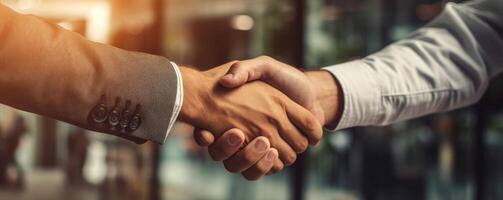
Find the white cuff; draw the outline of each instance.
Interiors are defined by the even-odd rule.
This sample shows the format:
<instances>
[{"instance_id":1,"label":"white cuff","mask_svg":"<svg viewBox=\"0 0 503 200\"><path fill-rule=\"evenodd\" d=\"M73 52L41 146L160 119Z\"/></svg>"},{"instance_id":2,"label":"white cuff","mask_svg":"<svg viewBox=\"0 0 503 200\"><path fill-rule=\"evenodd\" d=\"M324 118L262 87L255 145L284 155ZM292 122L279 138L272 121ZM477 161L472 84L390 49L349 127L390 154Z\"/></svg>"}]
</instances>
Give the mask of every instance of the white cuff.
<instances>
[{"instance_id":1,"label":"white cuff","mask_svg":"<svg viewBox=\"0 0 503 200\"><path fill-rule=\"evenodd\" d=\"M340 83L344 97L344 106L341 118L335 130L334 131L357 126L362 126L375 124L379 115L378 114L381 107L380 91L371 67L360 60L350 62L324 68L323 69L332 73L338 81Z\"/></svg>"},{"instance_id":2,"label":"white cuff","mask_svg":"<svg viewBox=\"0 0 503 200\"><path fill-rule=\"evenodd\" d=\"M167 137L171 131L177 119L183 105L183 97L184 99L183 90L183 81L181 73L179 67L174 62L170 62L173 67L176 74L177 80L177 93L175 102L171 119L170 120L166 134L163 142L166 142Z\"/></svg>"}]
</instances>

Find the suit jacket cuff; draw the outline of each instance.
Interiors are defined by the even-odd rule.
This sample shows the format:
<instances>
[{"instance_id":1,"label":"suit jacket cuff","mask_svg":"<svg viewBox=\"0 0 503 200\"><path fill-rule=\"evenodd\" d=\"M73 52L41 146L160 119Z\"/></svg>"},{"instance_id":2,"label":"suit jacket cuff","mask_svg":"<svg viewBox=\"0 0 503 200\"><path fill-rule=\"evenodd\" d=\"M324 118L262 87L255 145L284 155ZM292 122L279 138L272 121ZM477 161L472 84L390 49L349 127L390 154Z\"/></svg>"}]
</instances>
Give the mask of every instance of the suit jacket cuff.
<instances>
[{"instance_id":1,"label":"suit jacket cuff","mask_svg":"<svg viewBox=\"0 0 503 200\"><path fill-rule=\"evenodd\" d=\"M183 81L181 73L179 68L177 64L173 62L170 62L176 74L177 80L177 91L176 98L174 106L172 110L172 116L169 122L168 129L167 129L163 140L162 143L166 142L167 137L172 130L174 125L183 105L183 97L184 99L183 90Z\"/></svg>"}]
</instances>

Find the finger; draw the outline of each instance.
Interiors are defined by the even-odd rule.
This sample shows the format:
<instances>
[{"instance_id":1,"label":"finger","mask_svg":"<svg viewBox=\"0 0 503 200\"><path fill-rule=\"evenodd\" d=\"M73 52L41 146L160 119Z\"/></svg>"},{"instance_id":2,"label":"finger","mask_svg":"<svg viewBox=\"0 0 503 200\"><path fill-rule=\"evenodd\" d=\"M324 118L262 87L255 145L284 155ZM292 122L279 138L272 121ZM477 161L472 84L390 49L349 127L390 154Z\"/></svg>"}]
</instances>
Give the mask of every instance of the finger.
<instances>
[{"instance_id":1,"label":"finger","mask_svg":"<svg viewBox=\"0 0 503 200\"><path fill-rule=\"evenodd\" d=\"M202 147L206 147L210 145L214 142L215 139L213 134L210 132L209 131L197 128L195 128L194 131L193 135L194 139L198 145Z\"/></svg>"},{"instance_id":2,"label":"finger","mask_svg":"<svg viewBox=\"0 0 503 200\"><path fill-rule=\"evenodd\" d=\"M308 140L302 132L298 130L295 126L288 121L287 123L281 123L279 129L279 134L283 140L285 140L296 153L301 153L305 151L308 147L309 146L309 142Z\"/></svg>"},{"instance_id":3,"label":"finger","mask_svg":"<svg viewBox=\"0 0 503 200\"><path fill-rule=\"evenodd\" d=\"M232 64L227 74L220 79L220 83L224 86L229 88L233 88L238 87L248 82L260 79L263 75L268 73L274 66L270 66L269 63L265 57L260 57L258 58L241 61Z\"/></svg>"},{"instance_id":4,"label":"finger","mask_svg":"<svg viewBox=\"0 0 503 200\"><path fill-rule=\"evenodd\" d=\"M228 159L224 161L224 165L227 170L234 173L241 172L249 168L260 160L268 151L270 147L270 144L268 139L262 136L256 138L240 151Z\"/></svg>"},{"instance_id":5,"label":"finger","mask_svg":"<svg viewBox=\"0 0 503 200\"><path fill-rule=\"evenodd\" d=\"M284 169L284 165L282 161L279 158L275 159L272 169L266 174L269 175L274 174L280 172Z\"/></svg>"},{"instance_id":6,"label":"finger","mask_svg":"<svg viewBox=\"0 0 503 200\"><path fill-rule=\"evenodd\" d=\"M221 161L226 159L230 157L240 150L239 149L244 142L245 140L245 136L243 132L239 129L234 128L226 132L221 136L211 145L208 148L209 153L213 160L217 161Z\"/></svg>"},{"instance_id":7,"label":"finger","mask_svg":"<svg viewBox=\"0 0 503 200\"><path fill-rule=\"evenodd\" d=\"M304 108L297 104L292 101L287 101L286 110L289 120L299 129L303 132L305 136L309 139L309 143L312 145L316 145L321 140L323 132L321 125L315 116Z\"/></svg>"},{"instance_id":8,"label":"finger","mask_svg":"<svg viewBox=\"0 0 503 200\"><path fill-rule=\"evenodd\" d=\"M278 153L276 149L272 148L271 148L264 157L263 157L254 165L243 172L242 175L248 180L257 180L264 176L264 175L270 171L274 164L274 162L278 157Z\"/></svg>"},{"instance_id":9,"label":"finger","mask_svg":"<svg viewBox=\"0 0 503 200\"><path fill-rule=\"evenodd\" d=\"M296 153L288 143L281 138L271 138L271 141L272 147L276 148L278 151L280 160L284 166L289 166L294 163L297 158L297 154Z\"/></svg>"}]
</instances>

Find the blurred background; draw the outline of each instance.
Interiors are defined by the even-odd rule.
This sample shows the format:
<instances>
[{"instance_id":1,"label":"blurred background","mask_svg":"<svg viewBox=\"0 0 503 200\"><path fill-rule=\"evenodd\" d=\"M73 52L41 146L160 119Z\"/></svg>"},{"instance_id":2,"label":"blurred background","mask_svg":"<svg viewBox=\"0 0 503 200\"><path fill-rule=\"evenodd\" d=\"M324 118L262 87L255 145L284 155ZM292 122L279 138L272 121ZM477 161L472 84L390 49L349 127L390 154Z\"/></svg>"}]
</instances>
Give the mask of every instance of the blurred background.
<instances>
[{"instance_id":1,"label":"blurred background","mask_svg":"<svg viewBox=\"0 0 503 200\"><path fill-rule=\"evenodd\" d=\"M225 200L340 200L366 199L370 200L475 199L480 200L503 199L503 137L502 93L497 89L503 82L499 79L494 82L481 103L466 109L431 116L386 127L355 128L324 136L322 144L304 154L294 166L279 174L251 183L240 176L226 172L221 163L213 162L204 150L192 142L191 127L179 123L163 146L148 144L138 146L116 138L83 130L68 124L5 107L0 107L0 199L13 200L67 200L106 200L110 199L133 200ZM404 37L439 14L445 2L436 0L150 0L0 0L4 4L20 12L40 16L67 29L77 32L91 40L109 44L125 49L163 55L178 63L205 69L236 59L244 59L262 55L268 55L295 66L307 68L317 68L360 58Z\"/></svg>"}]
</instances>

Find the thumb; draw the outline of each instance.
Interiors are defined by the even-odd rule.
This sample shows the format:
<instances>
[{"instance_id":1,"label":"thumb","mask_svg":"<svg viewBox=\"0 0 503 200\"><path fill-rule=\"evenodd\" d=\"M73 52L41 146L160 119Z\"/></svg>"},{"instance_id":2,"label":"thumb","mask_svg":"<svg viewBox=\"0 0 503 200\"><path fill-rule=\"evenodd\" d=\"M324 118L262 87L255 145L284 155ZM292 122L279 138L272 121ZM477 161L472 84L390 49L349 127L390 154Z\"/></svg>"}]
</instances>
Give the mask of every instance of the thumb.
<instances>
[{"instance_id":1,"label":"thumb","mask_svg":"<svg viewBox=\"0 0 503 200\"><path fill-rule=\"evenodd\" d=\"M222 86L229 88L234 88L243 85L248 82L254 81L262 78L262 76L268 72L270 68L267 63L263 62L259 59L253 59L247 60L237 62L231 65L226 75L223 76L219 81Z\"/></svg>"}]
</instances>

